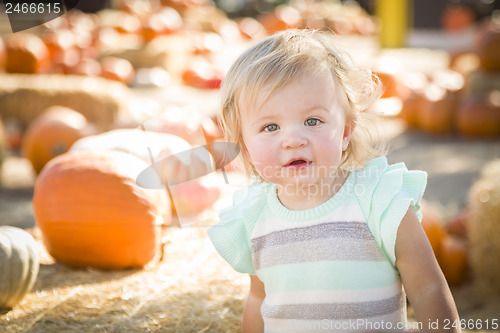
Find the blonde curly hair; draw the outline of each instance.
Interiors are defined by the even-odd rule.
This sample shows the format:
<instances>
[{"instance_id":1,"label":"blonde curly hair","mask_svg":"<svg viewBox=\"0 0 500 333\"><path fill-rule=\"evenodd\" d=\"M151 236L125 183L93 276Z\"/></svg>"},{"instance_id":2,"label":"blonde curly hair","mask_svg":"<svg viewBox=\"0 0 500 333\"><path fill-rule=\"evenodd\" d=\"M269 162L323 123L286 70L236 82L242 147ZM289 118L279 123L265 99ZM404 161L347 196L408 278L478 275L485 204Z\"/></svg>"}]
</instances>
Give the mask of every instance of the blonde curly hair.
<instances>
[{"instance_id":1,"label":"blonde curly hair","mask_svg":"<svg viewBox=\"0 0 500 333\"><path fill-rule=\"evenodd\" d=\"M263 91L268 92L268 98L292 81L312 73L329 70L341 96L346 122L354 121L356 125L348 147L343 153L340 166L345 169L361 167L370 160L384 154L384 149L378 140L374 140L371 128L373 120L379 116L369 109L381 94L381 82L369 69L356 66L346 52L337 48L331 33L305 29L291 29L276 33L262 40L239 56L229 69L221 88L221 119L227 141L235 143L244 149L241 124L241 112L246 112L256 100L258 94ZM245 168L260 178L250 162L245 160ZM246 105L243 111L241 104Z\"/></svg>"}]
</instances>

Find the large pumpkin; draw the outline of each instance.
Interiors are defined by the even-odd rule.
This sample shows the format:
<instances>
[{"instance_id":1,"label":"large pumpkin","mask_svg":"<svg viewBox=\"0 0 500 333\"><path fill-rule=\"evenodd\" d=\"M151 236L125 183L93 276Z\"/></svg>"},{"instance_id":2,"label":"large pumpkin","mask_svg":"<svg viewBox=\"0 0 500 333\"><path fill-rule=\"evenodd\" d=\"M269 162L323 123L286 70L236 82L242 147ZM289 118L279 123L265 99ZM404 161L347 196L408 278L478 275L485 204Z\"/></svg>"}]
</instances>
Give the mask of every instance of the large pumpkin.
<instances>
[{"instance_id":1,"label":"large pumpkin","mask_svg":"<svg viewBox=\"0 0 500 333\"><path fill-rule=\"evenodd\" d=\"M20 228L9 226L0 226L0 308L10 308L17 304L32 288L36 280L39 269L39 256L36 243L32 237L26 232Z\"/></svg>"},{"instance_id":2,"label":"large pumpkin","mask_svg":"<svg viewBox=\"0 0 500 333\"><path fill-rule=\"evenodd\" d=\"M94 134L96 130L81 113L65 107L59 106L55 106L47 109L37 118L31 123L27 130L22 143L22 153L31 163L37 175L47 162L56 156L68 151L72 144L79 139L88 135Z\"/></svg>"},{"instance_id":3,"label":"large pumpkin","mask_svg":"<svg viewBox=\"0 0 500 333\"><path fill-rule=\"evenodd\" d=\"M172 208L179 214L198 213L205 209L210 208L221 195L220 187L214 182L210 181L210 177L206 179L200 178L213 170L206 164L209 164L208 150L202 147L193 149L187 141L175 135L150 131L144 131L137 129L119 129L83 138L79 140L71 147L70 152L93 151L113 150L126 152L140 158L153 168L144 169L144 175L158 175L163 181L155 178L151 184L147 178L143 185L149 188L160 189L165 187L164 182L170 186L165 193L172 195ZM188 169L196 163L188 163L193 158L204 161L206 168L198 168ZM183 160L186 164L177 169L173 169L176 159L167 161L173 155L177 156L179 160ZM232 160L222 162L220 157L221 164L226 165ZM165 171L168 175L167 179L163 179ZM140 183L144 178L138 178ZM223 182L222 178L217 180Z\"/></svg>"},{"instance_id":4,"label":"large pumpkin","mask_svg":"<svg viewBox=\"0 0 500 333\"><path fill-rule=\"evenodd\" d=\"M116 129L95 135L82 138L74 143L70 148L70 152L83 151L97 151L114 150L128 153L140 158L144 161L151 164L158 159L160 153L165 157L191 149L191 145L183 139L173 134L161 133L148 130L144 131L140 129Z\"/></svg>"},{"instance_id":5,"label":"large pumpkin","mask_svg":"<svg viewBox=\"0 0 500 333\"><path fill-rule=\"evenodd\" d=\"M155 257L162 217L167 218L170 207L163 190L147 190L137 185L136 178L139 173L148 167L147 163L132 155L115 151L94 152L90 151L64 153L48 163L37 179L34 190L33 205L36 223L42 232L44 241L48 251L56 260L73 267L93 267L105 269L118 269L143 266Z\"/></svg>"}]
</instances>

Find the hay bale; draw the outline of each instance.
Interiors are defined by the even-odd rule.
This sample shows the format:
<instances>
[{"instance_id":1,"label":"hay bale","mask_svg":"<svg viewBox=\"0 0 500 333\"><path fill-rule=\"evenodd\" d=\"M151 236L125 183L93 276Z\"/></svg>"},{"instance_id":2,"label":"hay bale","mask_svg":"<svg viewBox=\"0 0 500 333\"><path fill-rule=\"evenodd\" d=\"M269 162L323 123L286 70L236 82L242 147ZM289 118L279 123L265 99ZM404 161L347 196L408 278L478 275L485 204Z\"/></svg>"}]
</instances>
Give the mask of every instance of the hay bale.
<instances>
[{"instance_id":1,"label":"hay bale","mask_svg":"<svg viewBox=\"0 0 500 333\"><path fill-rule=\"evenodd\" d=\"M61 332L65 331L78 332L165 332L188 333L194 332L235 333L241 332L241 320L245 297L248 292L249 282L247 274L237 273L217 254L203 228L169 228L166 233L166 255L164 261L153 261L143 269L112 271L89 269L72 269L54 262L40 242L41 268L33 291L26 296L20 304L6 314L0 312L0 332Z\"/></svg>"},{"instance_id":2,"label":"hay bale","mask_svg":"<svg viewBox=\"0 0 500 333\"><path fill-rule=\"evenodd\" d=\"M475 285L478 291L482 296L485 301L500 297L500 159L496 159L485 166L480 177L471 188L470 195L470 200L471 214L469 222L469 236L470 256Z\"/></svg>"},{"instance_id":3,"label":"hay bale","mask_svg":"<svg viewBox=\"0 0 500 333\"><path fill-rule=\"evenodd\" d=\"M57 105L65 106L81 113L90 121L102 129L108 129L114 121L125 116L128 112L126 101L130 94L128 88L121 83L100 78L71 75L62 75L0 74L0 116L6 119L10 118L17 119L22 127L26 128L30 122L50 106Z\"/></svg>"}]
</instances>

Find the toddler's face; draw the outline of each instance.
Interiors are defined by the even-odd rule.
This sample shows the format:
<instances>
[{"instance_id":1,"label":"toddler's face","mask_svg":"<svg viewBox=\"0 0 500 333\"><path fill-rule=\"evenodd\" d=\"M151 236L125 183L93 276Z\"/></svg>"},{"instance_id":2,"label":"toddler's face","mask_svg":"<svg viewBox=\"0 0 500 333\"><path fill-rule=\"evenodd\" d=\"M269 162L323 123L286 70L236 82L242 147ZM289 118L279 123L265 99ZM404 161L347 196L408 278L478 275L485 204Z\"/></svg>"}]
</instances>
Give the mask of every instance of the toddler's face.
<instances>
[{"instance_id":1,"label":"toddler's face","mask_svg":"<svg viewBox=\"0 0 500 333\"><path fill-rule=\"evenodd\" d=\"M352 123L346 124L345 115L340 102L340 94L329 73L310 75L294 81L277 91L266 100L266 91L260 92L257 96L255 108L242 109L241 120L243 141L245 146L243 150L245 157L252 162L260 176L265 180L282 186L291 185L295 186L316 184L321 185L331 183L334 179L341 160L343 149L347 146L353 127Z\"/></svg>"}]
</instances>

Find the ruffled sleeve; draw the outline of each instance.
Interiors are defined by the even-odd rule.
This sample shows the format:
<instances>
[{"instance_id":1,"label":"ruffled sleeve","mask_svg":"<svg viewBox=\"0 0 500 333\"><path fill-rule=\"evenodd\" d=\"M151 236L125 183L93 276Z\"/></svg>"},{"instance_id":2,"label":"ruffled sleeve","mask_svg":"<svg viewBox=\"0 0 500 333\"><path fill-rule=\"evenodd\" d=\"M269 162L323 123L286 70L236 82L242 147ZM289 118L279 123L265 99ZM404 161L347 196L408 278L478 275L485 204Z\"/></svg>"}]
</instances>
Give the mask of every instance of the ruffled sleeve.
<instances>
[{"instance_id":1,"label":"ruffled sleeve","mask_svg":"<svg viewBox=\"0 0 500 333\"><path fill-rule=\"evenodd\" d=\"M391 263L394 265L396 260L395 255L395 247L397 231L402 219L410 206L414 209L420 221L422 217L420 211L420 202L427 183L427 175L424 171L413 170L409 171L403 163L399 163L389 166L385 157L380 157L368 163L357 175L356 188L356 193L370 229L377 243Z\"/></svg>"},{"instance_id":2,"label":"ruffled sleeve","mask_svg":"<svg viewBox=\"0 0 500 333\"><path fill-rule=\"evenodd\" d=\"M233 205L223 210L220 214L220 222L208 229L208 234L217 251L236 271L243 273L256 274L252 262L250 243L250 237L256 222L261 212L265 205L266 191L268 187L265 183L251 186L249 188L236 191L233 198Z\"/></svg>"}]
</instances>

